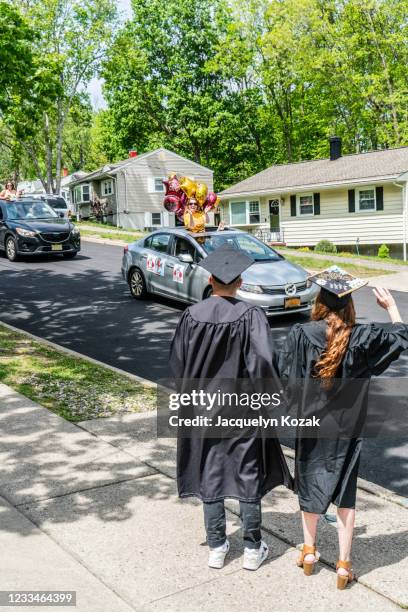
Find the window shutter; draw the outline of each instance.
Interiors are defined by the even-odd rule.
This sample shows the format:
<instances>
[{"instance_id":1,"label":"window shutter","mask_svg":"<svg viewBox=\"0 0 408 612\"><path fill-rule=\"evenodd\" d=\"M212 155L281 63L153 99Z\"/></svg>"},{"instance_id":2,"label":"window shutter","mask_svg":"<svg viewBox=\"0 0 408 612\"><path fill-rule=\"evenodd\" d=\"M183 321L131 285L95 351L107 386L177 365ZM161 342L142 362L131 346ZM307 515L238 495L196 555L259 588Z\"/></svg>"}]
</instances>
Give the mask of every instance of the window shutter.
<instances>
[{"instance_id":1,"label":"window shutter","mask_svg":"<svg viewBox=\"0 0 408 612\"><path fill-rule=\"evenodd\" d=\"M296 195L292 195L290 196L291 212L291 216L296 216Z\"/></svg>"},{"instance_id":2,"label":"window shutter","mask_svg":"<svg viewBox=\"0 0 408 612\"><path fill-rule=\"evenodd\" d=\"M355 211L355 191L354 189L350 189L348 192L348 205L349 213L354 213Z\"/></svg>"},{"instance_id":3,"label":"window shutter","mask_svg":"<svg viewBox=\"0 0 408 612\"><path fill-rule=\"evenodd\" d=\"M377 188L376 186L376 209L377 211L382 210L384 210L383 189L383 187L382 186L378 186Z\"/></svg>"},{"instance_id":4,"label":"window shutter","mask_svg":"<svg viewBox=\"0 0 408 612\"><path fill-rule=\"evenodd\" d=\"M314 193L313 195L314 211L314 215L320 215L320 193Z\"/></svg>"}]
</instances>

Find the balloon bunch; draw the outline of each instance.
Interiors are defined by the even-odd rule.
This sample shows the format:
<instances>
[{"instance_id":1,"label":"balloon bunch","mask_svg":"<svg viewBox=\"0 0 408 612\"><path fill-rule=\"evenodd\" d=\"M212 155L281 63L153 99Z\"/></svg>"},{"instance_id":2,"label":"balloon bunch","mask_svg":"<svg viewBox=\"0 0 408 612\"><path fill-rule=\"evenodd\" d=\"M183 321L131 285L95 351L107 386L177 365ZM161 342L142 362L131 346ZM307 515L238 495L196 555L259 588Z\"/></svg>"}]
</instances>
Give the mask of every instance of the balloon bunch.
<instances>
[{"instance_id":1,"label":"balloon bunch","mask_svg":"<svg viewBox=\"0 0 408 612\"><path fill-rule=\"evenodd\" d=\"M184 216L190 205L194 203L200 213L207 213L217 208L220 200L218 196L213 192L208 192L208 186L204 183L197 183L190 178L185 176L178 178L174 172L167 180L162 180L165 187L165 195L163 203L166 210L170 212L175 213L176 217L182 221L184 220Z\"/></svg>"}]
</instances>

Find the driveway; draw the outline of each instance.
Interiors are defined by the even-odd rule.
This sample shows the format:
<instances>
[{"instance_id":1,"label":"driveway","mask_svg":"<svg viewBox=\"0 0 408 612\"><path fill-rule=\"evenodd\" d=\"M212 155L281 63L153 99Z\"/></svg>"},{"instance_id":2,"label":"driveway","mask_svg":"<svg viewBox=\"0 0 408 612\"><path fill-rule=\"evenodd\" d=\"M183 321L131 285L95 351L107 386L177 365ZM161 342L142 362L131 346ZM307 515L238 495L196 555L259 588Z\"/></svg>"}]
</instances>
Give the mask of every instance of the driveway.
<instances>
[{"instance_id":1,"label":"driveway","mask_svg":"<svg viewBox=\"0 0 408 612\"><path fill-rule=\"evenodd\" d=\"M122 247L83 242L83 250L75 260L67 261L59 258L28 260L11 263L0 254L0 319L27 331L110 364L151 380L164 378L169 374L168 359L169 342L184 306L170 300L158 299L138 302L133 299L120 275ZM366 440L361 476L408 497L408 443L400 439ZM387 314L377 307L370 289L365 288L354 294L360 321L387 321ZM294 322L307 320L293 315L272 319L271 326L277 345L281 345ZM397 377L408 376L408 356L404 358L386 374L392 378L395 398L403 393ZM408 322L408 293L395 292L404 320ZM382 410L381 396L376 393L374 383L372 396Z\"/></svg>"}]
</instances>

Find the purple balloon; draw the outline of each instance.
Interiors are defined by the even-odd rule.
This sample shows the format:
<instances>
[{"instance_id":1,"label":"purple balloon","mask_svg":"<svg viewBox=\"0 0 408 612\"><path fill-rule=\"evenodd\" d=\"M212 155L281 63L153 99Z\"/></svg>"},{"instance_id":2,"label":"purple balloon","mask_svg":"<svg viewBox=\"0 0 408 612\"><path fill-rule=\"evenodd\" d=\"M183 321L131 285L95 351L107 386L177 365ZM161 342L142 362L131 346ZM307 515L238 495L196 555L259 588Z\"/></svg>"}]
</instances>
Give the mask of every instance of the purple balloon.
<instances>
[{"instance_id":1,"label":"purple balloon","mask_svg":"<svg viewBox=\"0 0 408 612\"><path fill-rule=\"evenodd\" d=\"M206 206L209 205L212 207L214 206L217 200L217 195L213 192L209 192L206 198L205 204Z\"/></svg>"}]
</instances>

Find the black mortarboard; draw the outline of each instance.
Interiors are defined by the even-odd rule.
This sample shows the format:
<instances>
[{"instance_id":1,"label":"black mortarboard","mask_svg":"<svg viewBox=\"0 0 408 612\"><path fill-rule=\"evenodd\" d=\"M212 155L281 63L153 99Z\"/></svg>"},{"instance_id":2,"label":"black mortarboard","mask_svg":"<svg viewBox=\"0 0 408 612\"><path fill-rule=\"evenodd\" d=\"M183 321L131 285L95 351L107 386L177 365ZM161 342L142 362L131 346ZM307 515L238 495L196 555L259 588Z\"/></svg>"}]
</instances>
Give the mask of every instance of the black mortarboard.
<instances>
[{"instance_id":1,"label":"black mortarboard","mask_svg":"<svg viewBox=\"0 0 408 612\"><path fill-rule=\"evenodd\" d=\"M241 251L227 244L225 244L215 250L200 262L200 266L212 274L215 278L223 284L230 284L236 279L250 266L254 263L254 260Z\"/></svg>"},{"instance_id":2,"label":"black mortarboard","mask_svg":"<svg viewBox=\"0 0 408 612\"><path fill-rule=\"evenodd\" d=\"M352 292L366 285L368 281L355 277L334 264L333 266L310 277L308 279L321 287L320 297L322 302L329 308L334 311L338 311L344 308L347 304L350 298Z\"/></svg>"}]
</instances>

